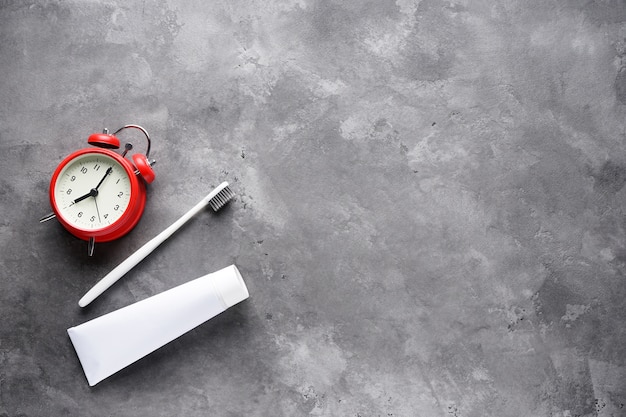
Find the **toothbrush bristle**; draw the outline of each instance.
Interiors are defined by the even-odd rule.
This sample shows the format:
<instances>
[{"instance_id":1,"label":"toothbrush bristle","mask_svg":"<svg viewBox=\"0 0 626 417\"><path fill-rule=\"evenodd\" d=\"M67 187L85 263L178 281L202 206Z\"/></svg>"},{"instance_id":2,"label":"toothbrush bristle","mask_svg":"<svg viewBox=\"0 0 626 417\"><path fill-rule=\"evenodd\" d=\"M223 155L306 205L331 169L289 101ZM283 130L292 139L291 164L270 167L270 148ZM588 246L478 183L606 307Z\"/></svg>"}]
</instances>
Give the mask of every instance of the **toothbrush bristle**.
<instances>
[{"instance_id":1,"label":"toothbrush bristle","mask_svg":"<svg viewBox=\"0 0 626 417\"><path fill-rule=\"evenodd\" d=\"M221 190L209 201L209 204L214 211L218 211L222 207L228 203L234 196L232 191L229 186L227 186Z\"/></svg>"}]
</instances>

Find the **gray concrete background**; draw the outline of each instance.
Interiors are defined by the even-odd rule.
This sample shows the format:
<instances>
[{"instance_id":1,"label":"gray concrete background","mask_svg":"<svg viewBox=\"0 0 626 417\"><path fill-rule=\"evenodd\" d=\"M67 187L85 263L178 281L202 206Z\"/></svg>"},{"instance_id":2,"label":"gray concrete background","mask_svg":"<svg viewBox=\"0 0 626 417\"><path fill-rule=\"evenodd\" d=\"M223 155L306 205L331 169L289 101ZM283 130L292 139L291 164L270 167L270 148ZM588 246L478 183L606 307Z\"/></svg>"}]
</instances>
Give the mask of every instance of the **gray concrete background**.
<instances>
[{"instance_id":1,"label":"gray concrete background","mask_svg":"<svg viewBox=\"0 0 626 417\"><path fill-rule=\"evenodd\" d=\"M626 5L622 0L380 1L265 0L261 1L0 1L0 417L11 416L498 416L626 416L626 285L626 223L624 217L626 170ZM142 125L152 134L156 176L142 221L129 235L115 242L97 245L94 258L86 257L86 244L66 233L56 221L39 225L38 218L50 211L47 193L51 173L66 154L85 146L89 134L131 123ZM65 329L233 263L239 267L250 289L251 298L93 388L89 388ZM82 312L76 302L95 282L225 180L230 182L237 199L219 214L204 211L94 303ZM127 131L119 135L142 150L142 137Z\"/></svg>"}]
</instances>

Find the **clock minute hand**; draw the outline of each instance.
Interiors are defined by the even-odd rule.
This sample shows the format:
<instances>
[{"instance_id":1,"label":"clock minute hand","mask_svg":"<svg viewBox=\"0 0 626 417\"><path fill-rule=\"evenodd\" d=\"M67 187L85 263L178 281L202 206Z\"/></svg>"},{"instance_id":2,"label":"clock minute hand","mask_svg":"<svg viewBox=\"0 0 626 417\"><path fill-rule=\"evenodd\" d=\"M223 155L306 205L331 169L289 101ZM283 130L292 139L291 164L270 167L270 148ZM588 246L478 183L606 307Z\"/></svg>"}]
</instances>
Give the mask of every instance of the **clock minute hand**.
<instances>
[{"instance_id":1,"label":"clock minute hand","mask_svg":"<svg viewBox=\"0 0 626 417\"><path fill-rule=\"evenodd\" d=\"M112 173L112 167L109 167L106 172L105 174L98 184L95 188L96 192L100 186L106 178L108 175ZM97 195L97 192L96 193Z\"/></svg>"},{"instance_id":2,"label":"clock minute hand","mask_svg":"<svg viewBox=\"0 0 626 417\"><path fill-rule=\"evenodd\" d=\"M112 173L112 167L109 167L104 175L96 187L91 189L88 193L74 200L74 204L84 200L89 197L96 197L98 194L98 189L100 186L104 181L108 175Z\"/></svg>"}]
</instances>

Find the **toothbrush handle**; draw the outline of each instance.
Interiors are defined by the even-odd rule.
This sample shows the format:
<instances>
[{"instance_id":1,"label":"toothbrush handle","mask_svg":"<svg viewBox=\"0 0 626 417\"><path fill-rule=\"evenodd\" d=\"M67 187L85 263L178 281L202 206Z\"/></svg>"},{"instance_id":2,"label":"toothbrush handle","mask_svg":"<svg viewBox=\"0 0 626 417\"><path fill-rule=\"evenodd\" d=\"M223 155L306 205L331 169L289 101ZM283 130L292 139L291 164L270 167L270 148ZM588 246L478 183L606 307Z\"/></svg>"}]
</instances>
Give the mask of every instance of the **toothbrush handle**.
<instances>
[{"instance_id":1,"label":"toothbrush handle","mask_svg":"<svg viewBox=\"0 0 626 417\"><path fill-rule=\"evenodd\" d=\"M141 247L104 277L89 290L79 301L79 306L84 307L90 303L145 258L191 218L206 206L210 200L210 194L171 225Z\"/></svg>"}]
</instances>

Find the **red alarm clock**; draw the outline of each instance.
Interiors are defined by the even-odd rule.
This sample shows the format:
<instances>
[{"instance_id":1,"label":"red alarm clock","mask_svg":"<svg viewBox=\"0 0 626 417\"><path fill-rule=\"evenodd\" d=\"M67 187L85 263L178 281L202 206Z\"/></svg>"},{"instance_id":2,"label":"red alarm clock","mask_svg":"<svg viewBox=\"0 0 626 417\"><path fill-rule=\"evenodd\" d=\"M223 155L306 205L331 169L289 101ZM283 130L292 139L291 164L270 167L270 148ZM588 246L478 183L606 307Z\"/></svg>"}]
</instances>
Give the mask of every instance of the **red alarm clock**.
<instances>
[{"instance_id":1,"label":"red alarm clock","mask_svg":"<svg viewBox=\"0 0 626 417\"><path fill-rule=\"evenodd\" d=\"M149 135L145 129L137 125L126 125L109 135L107 128L101 133L92 134L87 142L97 148L87 148L76 151L66 157L55 170L50 183L49 196L53 212L42 218L39 222L44 222L55 217L72 235L89 242L88 253L92 257L96 242L106 242L122 237L133 229L143 214L146 201L146 183L151 183L155 177L152 167L154 160L148 161L151 143ZM131 162L125 155L134 147L129 143L121 155L113 151L120 148L120 140L114 135L127 128L139 129L146 137L148 144L145 155L133 153Z\"/></svg>"}]
</instances>

